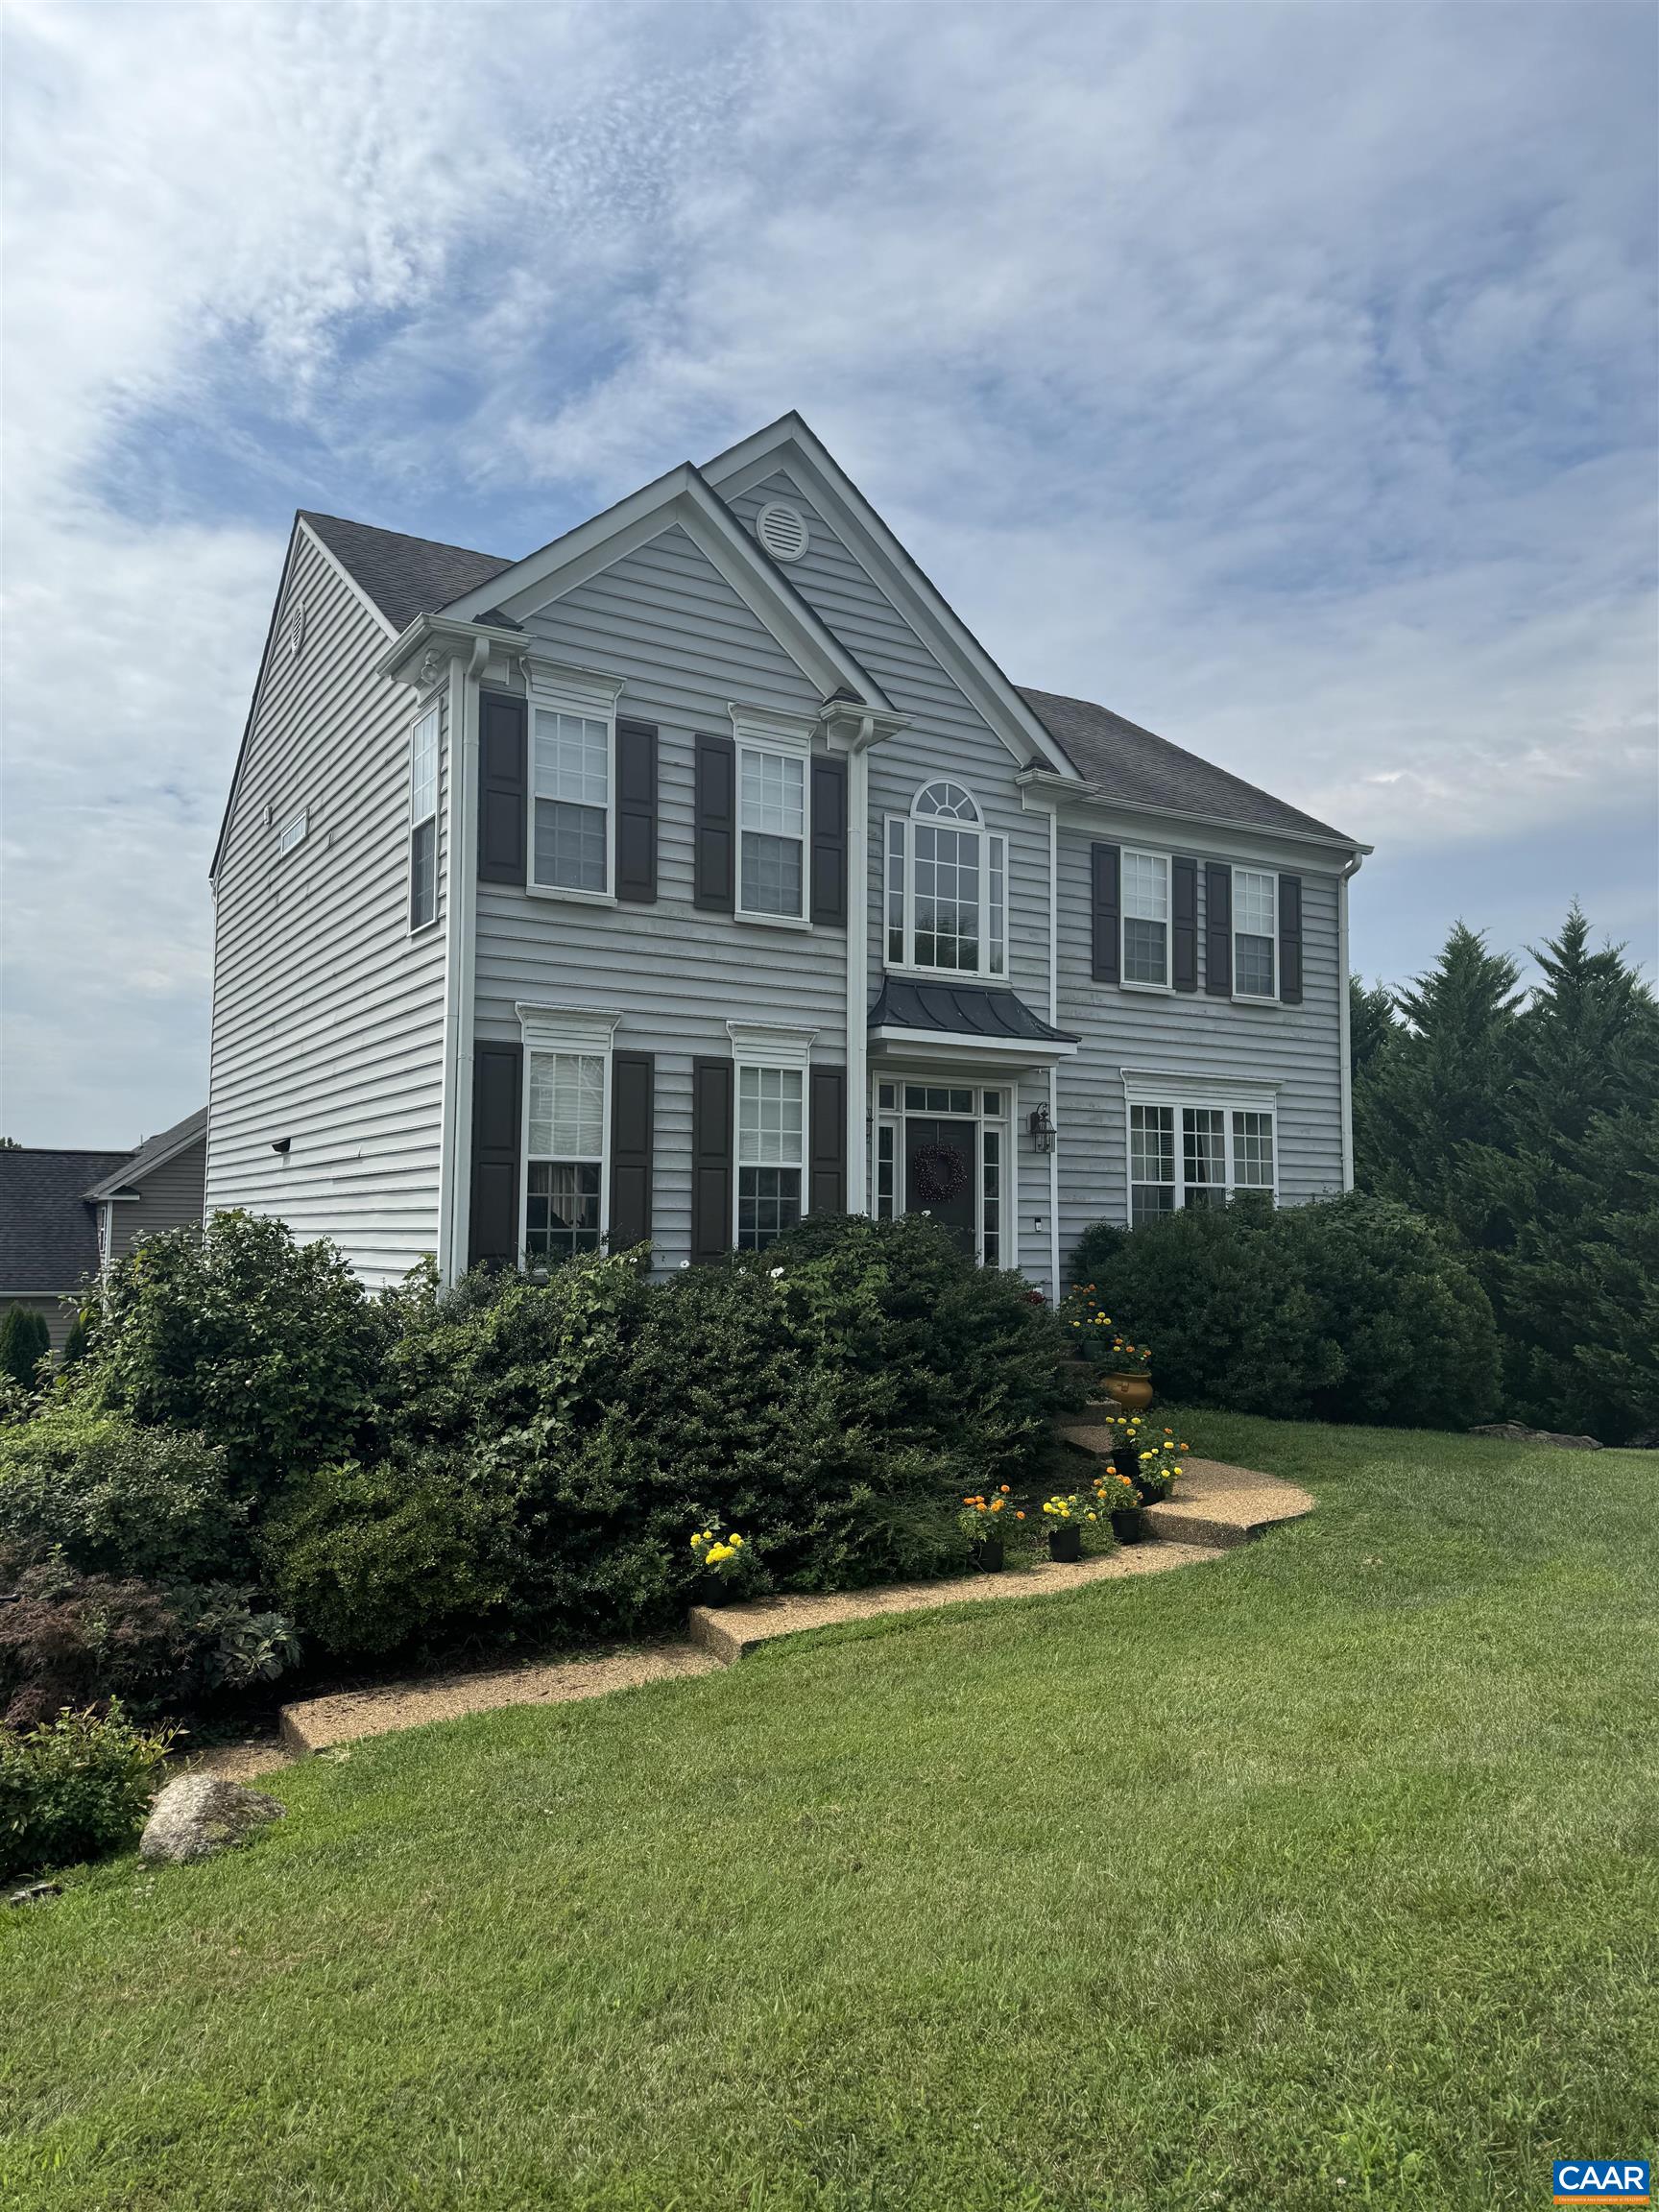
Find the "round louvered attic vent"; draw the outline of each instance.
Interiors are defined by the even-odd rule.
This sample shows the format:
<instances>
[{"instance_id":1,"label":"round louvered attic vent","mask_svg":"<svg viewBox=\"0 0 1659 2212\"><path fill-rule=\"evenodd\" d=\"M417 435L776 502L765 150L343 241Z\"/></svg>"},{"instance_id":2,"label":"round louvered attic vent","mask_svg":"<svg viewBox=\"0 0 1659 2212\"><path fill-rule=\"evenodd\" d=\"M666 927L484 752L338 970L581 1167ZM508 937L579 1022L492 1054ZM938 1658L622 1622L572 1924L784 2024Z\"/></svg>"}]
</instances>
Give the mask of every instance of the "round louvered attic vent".
<instances>
[{"instance_id":1,"label":"round louvered attic vent","mask_svg":"<svg viewBox=\"0 0 1659 2212\"><path fill-rule=\"evenodd\" d=\"M805 518L798 509L787 503L773 501L764 506L757 517L757 534L761 543L776 560L788 563L799 560L808 548L809 539Z\"/></svg>"}]
</instances>

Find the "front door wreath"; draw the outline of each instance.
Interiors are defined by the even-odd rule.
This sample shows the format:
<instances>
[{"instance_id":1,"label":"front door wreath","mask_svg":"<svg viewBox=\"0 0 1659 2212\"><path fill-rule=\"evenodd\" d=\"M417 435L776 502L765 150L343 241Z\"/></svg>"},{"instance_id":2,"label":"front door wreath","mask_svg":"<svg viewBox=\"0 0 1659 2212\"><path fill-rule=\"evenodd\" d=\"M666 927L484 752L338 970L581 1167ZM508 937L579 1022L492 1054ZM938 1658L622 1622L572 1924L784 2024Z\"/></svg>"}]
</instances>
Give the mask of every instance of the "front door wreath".
<instances>
[{"instance_id":1,"label":"front door wreath","mask_svg":"<svg viewBox=\"0 0 1659 2212\"><path fill-rule=\"evenodd\" d=\"M917 1196L928 1207L947 1204L967 1190L971 1177L970 1165L960 1147L945 1142L928 1142L917 1147L911 1159L911 1173Z\"/></svg>"}]
</instances>

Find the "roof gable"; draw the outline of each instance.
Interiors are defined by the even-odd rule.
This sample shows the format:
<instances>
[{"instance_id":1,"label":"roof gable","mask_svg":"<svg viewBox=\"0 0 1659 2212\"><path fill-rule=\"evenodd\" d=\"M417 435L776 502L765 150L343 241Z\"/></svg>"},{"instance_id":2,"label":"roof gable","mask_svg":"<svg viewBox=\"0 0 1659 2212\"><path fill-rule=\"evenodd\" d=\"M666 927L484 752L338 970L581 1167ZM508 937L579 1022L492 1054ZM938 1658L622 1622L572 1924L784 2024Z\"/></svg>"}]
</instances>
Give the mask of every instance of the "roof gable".
<instances>
[{"instance_id":1,"label":"roof gable","mask_svg":"<svg viewBox=\"0 0 1659 2212\"><path fill-rule=\"evenodd\" d=\"M1074 767L1038 715L799 414L791 412L704 466L703 475L725 497L736 497L779 471L789 475L895 609L912 628L1022 766L1042 765L1069 780L1076 779Z\"/></svg>"},{"instance_id":2,"label":"roof gable","mask_svg":"<svg viewBox=\"0 0 1659 2212\"><path fill-rule=\"evenodd\" d=\"M204 1105L167 1130L146 1141L135 1152L126 1157L116 1170L92 1183L84 1193L88 1199L96 1201L128 1190L193 1145L205 1140L209 1109Z\"/></svg>"}]
</instances>

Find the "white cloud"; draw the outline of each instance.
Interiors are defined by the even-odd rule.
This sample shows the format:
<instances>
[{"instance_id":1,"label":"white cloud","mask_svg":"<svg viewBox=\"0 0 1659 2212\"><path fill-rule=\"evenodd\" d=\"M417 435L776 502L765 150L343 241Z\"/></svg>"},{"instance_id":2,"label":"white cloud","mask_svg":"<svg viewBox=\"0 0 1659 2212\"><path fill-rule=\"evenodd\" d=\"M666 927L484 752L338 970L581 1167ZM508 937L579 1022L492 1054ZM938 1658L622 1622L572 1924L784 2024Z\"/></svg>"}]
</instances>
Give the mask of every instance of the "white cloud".
<instances>
[{"instance_id":1,"label":"white cloud","mask_svg":"<svg viewBox=\"0 0 1659 2212\"><path fill-rule=\"evenodd\" d=\"M1096 696L1379 842L1515 837L1652 807L1650 16L1643 10L685 9L159 8L13 10L7 18L7 1057L0 1122L41 1141L112 1142L187 1111L204 1085L208 856L292 505L303 501L515 551L661 469L800 404L1015 676Z\"/></svg>"}]
</instances>

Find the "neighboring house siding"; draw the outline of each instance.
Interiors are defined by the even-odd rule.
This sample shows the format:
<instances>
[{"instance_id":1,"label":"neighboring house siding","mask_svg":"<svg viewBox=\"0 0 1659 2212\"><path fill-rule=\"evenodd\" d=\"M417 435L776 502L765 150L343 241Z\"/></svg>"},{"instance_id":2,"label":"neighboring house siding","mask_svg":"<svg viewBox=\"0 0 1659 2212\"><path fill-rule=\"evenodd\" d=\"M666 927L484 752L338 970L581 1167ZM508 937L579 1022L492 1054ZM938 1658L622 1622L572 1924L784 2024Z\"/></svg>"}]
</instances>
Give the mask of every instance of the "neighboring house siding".
<instances>
[{"instance_id":1,"label":"neighboring house siding","mask_svg":"<svg viewBox=\"0 0 1659 2212\"><path fill-rule=\"evenodd\" d=\"M437 1245L445 953L446 735L440 761L439 921L415 940L408 935L408 733L416 713L413 694L372 673L386 635L324 554L301 535L276 618L273 648L239 779L217 879L207 1209L240 1207L283 1219L299 1238L333 1237L370 1283L392 1282ZM277 829L302 806L310 808L306 841L278 858ZM302 653L290 658L282 638L296 598L307 608ZM286 1158L271 1149L281 1137L292 1140Z\"/></svg>"},{"instance_id":2,"label":"neighboring house siding","mask_svg":"<svg viewBox=\"0 0 1659 2212\"><path fill-rule=\"evenodd\" d=\"M658 898L654 904L594 907L497 884L481 884L478 897L476 1033L491 1042L518 1042L517 1000L621 1014L613 1046L656 1055L653 1239L659 1267L676 1267L690 1252L692 1061L732 1055L728 1019L814 1028L813 1063L845 1064L846 937L840 928L781 929L693 907L693 733L732 735L729 701L811 718L820 695L684 532L676 526L527 618L530 653L625 679L617 712L659 729Z\"/></svg>"},{"instance_id":3,"label":"neighboring house siding","mask_svg":"<svg viewBox=\"0 0 1659 2212\"><path fill-rule=\"evenodd\" d=\"M1337 877L1302 867L1304 998L1300 1005L1247 1005L1203 994L1147 994L1092 980L1090 854L1092 841L1119 841L1063 823L1060 832L1061 971L1060 1022L1085 1039L1080 1054L1061 1068L1057 1122L1061 1131L1063 1260L1089 1222L1126 1219L1128 1194L1123 1069L1277 1083L1278 1193L1281 1202L1298 1202L1342 1189L1342 1154ZM1188 838L1148 833L1149 847L1198 856L1199 943L1204 943L1204 861L1236 858L1214 841L1197 849Z\"/></svg>"},{"instance_id":4,"label":"neighboring house siding","mask_svg":"<svg viewBox=\"0 0 1659 2212\"><path fill-rule=\"evenodd\" d=\"M952 776L973 791L990 830L1007 835L1009 854L1009 985L1039 1015L1047 1018L1049 999L1048 828L1046 816L1022 810L1016 780L1020 763L793 480L781 472L732 500L732 507L748 528L769 499L788 501L807 517L811 541L805 554L787 567L788 578L912 724L870 753L869 912L871 1000L879 991L884 964L882 857L885 816L906 813L919 786L935 778ZM1036 1074L1020 1084L1015 1147L1020 1173L1017 1204L1020 1264L1046 1278L1049 1250L1049 1169L1020 1131L1029 1111L1048 1094L1046 1074Z\"/></svg>"},{"instance_id":5,"label":"neighboring house siding","mask_svg":"<svg viewBox=\"0 0 1659 2212\"><path fill-rule=\"evenodd\" d=\"M138 1197L113 1201L113 1258L131 1251L139 1238L188 1225L199 1225L203 1221L206 1147L204 1138L148 1172L132 1186Z\"/></svg>"}]
</instances>

